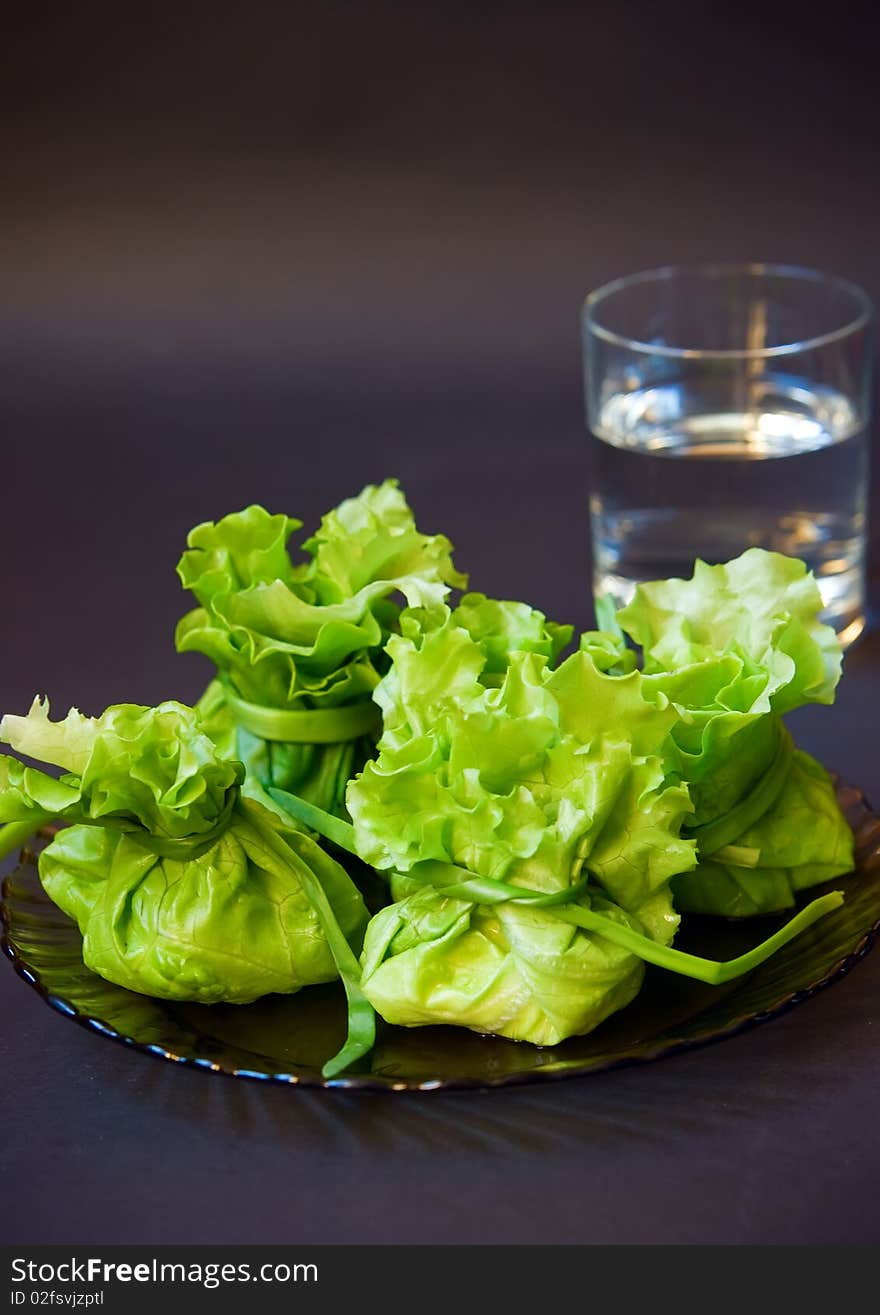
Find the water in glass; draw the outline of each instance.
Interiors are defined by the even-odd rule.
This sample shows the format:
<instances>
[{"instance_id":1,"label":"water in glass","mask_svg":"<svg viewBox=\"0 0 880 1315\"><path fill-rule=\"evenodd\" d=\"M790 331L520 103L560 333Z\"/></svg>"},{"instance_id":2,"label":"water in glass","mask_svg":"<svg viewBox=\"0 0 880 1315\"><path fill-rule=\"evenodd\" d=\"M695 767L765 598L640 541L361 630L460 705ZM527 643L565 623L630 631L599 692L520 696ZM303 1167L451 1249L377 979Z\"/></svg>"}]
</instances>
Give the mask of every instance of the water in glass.
<instances>
[{"instance_id":1,"label":"water in glass","mask_svg":"<svg viewBox=\"0 0 880 1315\"><path fill-rule=\"evenodd\" d=\"M594 434L591 507L595 595L610 594L619 606L629 600L638 581L691 574L696 555L712 564L732 558L750 546L759 546L802 558L816 575L825 605L824 620L835 626L844 644L852 641L864 626L862 613L868 448L866 432L847 397L797 378L783 377L751 381L738 408L714 398L704 379L696 388L685 380L613 394L602 405Z\"/></svg>"}]
</instances>

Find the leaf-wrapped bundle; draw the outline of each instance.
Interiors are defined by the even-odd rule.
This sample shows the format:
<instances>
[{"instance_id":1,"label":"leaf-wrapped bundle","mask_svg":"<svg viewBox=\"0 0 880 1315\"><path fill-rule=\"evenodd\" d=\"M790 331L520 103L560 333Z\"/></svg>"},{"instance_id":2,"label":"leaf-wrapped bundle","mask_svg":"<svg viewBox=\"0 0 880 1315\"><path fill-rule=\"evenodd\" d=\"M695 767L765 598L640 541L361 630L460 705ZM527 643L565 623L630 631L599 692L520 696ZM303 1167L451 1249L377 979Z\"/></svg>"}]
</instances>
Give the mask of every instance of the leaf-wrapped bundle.
<instances>
[{"instance_id":1,"label":"leaf-wrapped bundle","mask_svg":"<svg viewBox=\"0 0 880 1315\"><path fill-rule=\"evenodd\" d=\"M378 715L370 697L384 669L383 647L400 611L391 595L400 594L409 605L433 605L466 580L454 568L447 538L420 534L396 480L367 488L326 515L315 535L303 543L304 558L295 564L286 543L302 522L254 506L193 529L177 571L200 605L181 619L175 636L178 651L201 651L217 665L218 675L198 704L206 727L227 756L244 759L255 781L295 792L329 812L342 813L345 784L371 753L378 730Z\"/></svg>"},{"instance_id":2,"label":"leaf-wrapped bundle","mask_svg":"<svg viewBox=\"0 0 880 1315\"><path fill-rule=\"evenodd\" d=\"M692 579L659 581L638 586L633 601L616 615L619 625L643 650L645 696L671 702L681 714L670 735L670 760L689 786L694 811L689 823L699 848L700 864L673 883L679 910L740 916L791 907L799 890L852 870L852 835L840 812L828 773L806 753L794 750L780 717L805 703L832 703L841 670L841 650L833 629L818 620L823 603L815 580L802 561L753 548L727 564L712 567L698 560Z\"/></svg>"},{"instance_id":3,"label":"leaf-wrapped bundle","mask_svg":"<svg viewBox=\"0 0 880 1315\"><path fill-rule=\"evenodd\" d=\"M529 900L515 898L516 889L570 902L571 912L591 910L664 946L672 940L678 921L671 903L669 879L694 863L694 844L678 836L690 806L686 789L665 771L660 752L677 714L643 698L639 672L623 678L606 677L583 651L551 665L567 635L530 610L470 595L455 612L445 607L403 613L400 634L388 642L392 667L375 692L386 724L377 755L347 789L356 847L363 859L390 873L395 903L374 916L365 938L362 989L383 1018L408 1025L445 1021L546 1045L589 1030L637 993L644 969L639 956ZM505 899L462 900L437 891L437 864L467 869L466 874L511 886Z\"/></svg>"},{"instance_id":4,"label":"leaf-wrapped bundle","mask_svg":"<svg viewBox=\"0 0 880 1315\"><path fill-rule=\"evenodd\" d=\"M367 918L363 900L343 868L306 836L287 829L282 840L274 816L240 795L244 766L221 756L191 708L170 701L153 708L119 704L93 719L72 710L62 722L50 722L48 704L37 699L27 717L6 716L0 723L0 738L19 752L66 770L60 780L8 756L0 756L0 820L13 828L24 823L35 829L52 818L69 823L39 855L40 878L49 896L81 928L85 964L98 974L128 989L168 999L244 1003L270 992L292 993L305 985L338 978L338 935L359 948Z\"/></svg>"}]
</instances>

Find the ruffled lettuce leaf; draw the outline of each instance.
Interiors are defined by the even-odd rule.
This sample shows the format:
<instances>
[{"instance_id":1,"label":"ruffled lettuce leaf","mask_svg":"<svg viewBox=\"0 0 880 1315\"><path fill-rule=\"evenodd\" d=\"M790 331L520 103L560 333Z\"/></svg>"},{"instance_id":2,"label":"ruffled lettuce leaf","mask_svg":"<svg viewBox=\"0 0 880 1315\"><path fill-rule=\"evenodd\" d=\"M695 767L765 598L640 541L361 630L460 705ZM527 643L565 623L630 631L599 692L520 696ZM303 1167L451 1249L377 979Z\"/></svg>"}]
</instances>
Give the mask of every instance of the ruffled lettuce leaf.
<instances>
[{"instance_id":1,"label":"ruffled lettuce leaf","mask_svg":"<svg viewBox=\"0 0 880 1315\"><path fill-rule=\"evenodd\" d=\"M816 580L801 560L753 547L726 564L711 566L698 559L691 580L672 579L639 585L630 604L618 612L619 624L643 650L645 672L676 671L730 652L742 660L744 676L760 676L760 688L754 690L753 710L783 713L809 702L831 704L841 672L841 648L833 629L818 620L823 604Z\"/></svg>"},{"instance_id":2,"label":"ruffled lettuce leaf","mask_svg":"<svg viewBox=\"0 0 880 1315\"><path fill-rule=\"evenodd\" d=\"M399 628L403 641L393 636L386 649L393 664L373 696L383 715L383 746L411 738L421 728L429 728L443 707L472 696L475 685L495 687L501 684L513 653L533 653L543 657L551 667L572 636L572 628L549 621L543 613L523 603L491 599L477 592L464 595L451 618L447 606L430 609L407 609L400 617ZM430 680L424 681L422 671L430 667Z\"/></svg>"},{"instance_id":3,"label":"ruffled lettuce leaf","mask_svg":"<svg viewBox=\"0 0 880 1315\"><path fill-rule=\"evenodd\" d=\"M589 655L595 666L601 671L616 675L626 675L637 667L636 654L628 644L625 633L620 625L614 603L609 595L597 597L595 604L596 618L600 628L580 635L578 647Z\"/></svg>"},{"instance_id":4,"label":"ruffled lettuce leaf","mask_svg":"<svg viewBox=\"0 0 880 1315\"><path fill-rule=\"evenodd\" d=\"M598 888L582 900L600 900L620 917L665 945L677 927L668 881L694 863L694 845L678 835L690 806L686 789L667 775L659 754L677 714L643 698L639 673L609 678L581 651L552 668L548 652L511 648L485 639L468 606L459 620L461 609L403 614L400 634L389 641L392 668L376 690L386 726L376 755L346 792L358 852L369 864L394 873L392 890L405 898L378 916L389 937L370 927L365 948L363 990L379 1011L398 1022L453 1021L438 987L437 936L412 941L412 927L445 926L447 897L417 888L420 864L449 863L481 876L548 893L572 888L587 871ZM600 944L584 929L561 928L549 912L512 903L486 908L465 903L454 921L456 947L446 957L450 989L481 999L479 1014L467 1011L458 1021L477 1028L544 1043L591 1028L637 989L641 971L635 956ZM552 980L554 955L566 985L549 1016L540 995ZM521 1008L511 1013L510 992L518 996ZM494 627L495 640L514 628Z\"/></svg>"},{"instance_id":5,"label":"ruffled lettuce leaf","mask_svg":"<svg viewBox=\"0 0 880 1315\"><path fill-rule=\"evenodd\" d=\"M778 744L779 718L767 709L763 699L764 677L754 674L738 655L729 653L694 663L674 671L644 676L643 687L646 697L670 701L679 713L666 748L670 763L688 784L693 808L693 825L700 826L730 811L769 767Z\"/></svg>"},{"instance_id":6,"label":"ruffled lettuce leaf","mask_svg":"<svg viewBox=\"0 0 880 1315\"><path fill-rule=\"evenodd\" d=\"M573 636L573 627L553 622L541 612L522 602L495 600L481 593L471 592L463 596L456 609L456 622L481 647L486 659L480 676L488 684L492 676L504 675L512 652L529 652L543 655L552 667Z\"/></svg>"},{"instance_id":7,"label":"ruffled lettuce leaf","mask_svg":"<svg viewBox=\"0 0 880 1315\"><path fill-rule=\"evenodd\" d=\"M111 706L99 717L86 717L73 708L61 722L50 721L48 700L36 698L26 716L5 715L0 723L0 741L8 744L17 752L65 770L60 780L9 757L0 755L0 822L18 821L42 813L67 820L128 820L154 834L170 838L201 835L213 829L245 776L241 764L222 757L190 707L170 700L153 708L127 704Z\"/></svg>"},{"instance_id":8,"label":"ruffled lettuce leaf","mask_svg":"<svg viewBox=\"0 0 880 1315\"><path fill-rule=\"evenodd\" d=\"M467 579L454 569L451 558L452 545L444 535L426 536L417 530L412 513L395 480L387 480L379 486L368 486L356 497L346 500L324 517L318 530L303 546L312 559L303 576L319 602L328 606L357 596L364 590L381 582L402 593L410 606L427 606L442 601L450 587L464 588Z\"/></svg>"},{"instance_id":9,"label":"ruffled lettuce leaf","mask_svg":"<svg viewBox=\"0 0 880 1315\"><path fill-rule=\"evenodd\" d=\"M285 543L299 522L255 506L193 529L177 570L183 584L201 604L178 623L178 651L201 651L211 658L242 699L277 708L336 706L369 695L379 679L371 659L382 648L398 610L387 597L399 592L410 606L431 606L464 581L451 562L451 546L445 537L421 535L396 481L370 487L323 518L320 529L303 547L311 559L294 565Z\"/></svg>"}]
</instances>

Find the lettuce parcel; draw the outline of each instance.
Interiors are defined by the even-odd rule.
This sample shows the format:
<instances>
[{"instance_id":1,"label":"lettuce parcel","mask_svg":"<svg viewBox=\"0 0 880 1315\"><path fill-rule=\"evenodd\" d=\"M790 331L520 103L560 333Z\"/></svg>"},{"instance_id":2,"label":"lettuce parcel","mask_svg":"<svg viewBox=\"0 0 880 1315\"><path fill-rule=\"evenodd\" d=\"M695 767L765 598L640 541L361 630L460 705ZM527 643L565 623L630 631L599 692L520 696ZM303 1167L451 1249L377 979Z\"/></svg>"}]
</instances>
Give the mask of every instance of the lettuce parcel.
<instances>
[{"instance_id":1,"label":"lettuce parcel","mask_svg":"<svg viewBox=\"0 0 880 1315\"><path fill-rule=\"evenodd\" d=\"M255 506L192 529L177 571L185 588L193 593L199 605L180 620L175 634L178 651L204 653L219 671L198 705L205 727L228 757L246 761L251 779L295 792L331 813L341 813L347 782L370 756L379 730L379 716L371 697L385 667L383 648L401 610L391 595L401 595L408 605L433 605L466 582L452 564L450 543L445 537L420 534L397 481L387 480L343 502L323 518L317 532L302 545L303 559L294 562L286 544L302 522Z\"/></svg>"},{"instance_id":2,"label":"lettuce parcel","mask_svg":"<svg viewBox=\"0 0 880 1315\"><path fill-rule=\"evenodd\" d=\"M711 566L697 560L692 579L659 581L638 586L631 603L617 613L617 625L642 649L645 697L672 703L680 715L670 735L671 764L688 784L693 806L687 832L697 841L700 862L674 881L676 907L682 911L743 917L792 907L798 891L853 870L853 838L825 769L808 754L794 747L781 715L807 703L832 704L841 669L841 650L833 629L818 620L823 605L817 584L802 561L753 547L727 564ZM595 636L581 641L596 646Z\"/></svg>"},{"instance_id":3,"label":"lettuce parcel","mask_svg":"<svg viewBox=\"0 0 880 1315\"><path fill-rule=\"evenodd\" d=\"M471 595L458 606L406 611L388 646L391 670L375 690L385 724L376 757L349 786L347 798L357 853L389 876L395 901L372 918L364 941L362 990L384 1019L406 1025L445 1022L545 1045L591 1029L637 994L644 974L641 957L517 894L553 897L666 946L679 923L671 901L670 879L695 863L695 845L678 834L690 806L686 789L665 770L660 752L677 714L643 698L639 673L617 680L604 675L582 651L553 666L554 657L569 634L530 609ZM453 883L448 864L507 887L507 897L491 903L451 897L435 886Z\"/></svg>"},{"instance_id":4,"label":"lettuce parcel","mask_svg":"<svg viewBox=\"0 0 880 1315\"><path fill-rule=\"evenodd\" d=\"M335 980L359 947L368 917L361 896L344 869L305 834L278 830L272 815L240 795L244 766L221 756L189 707L170 701L153 708L117 704L95 719L73 710L60 722L50 721L48 702L36 700L26 717L5 716L0 723L0 739L22 754L65 770L59 779L9 756L0 756L0 823L33 831L52 819L68 823L39 855L40 879L51 899L80 926L85 964L107 980L140 993L176 1000L246 1003L270 992L292 993L309 984Z\"/></svg>"}]
</instances>

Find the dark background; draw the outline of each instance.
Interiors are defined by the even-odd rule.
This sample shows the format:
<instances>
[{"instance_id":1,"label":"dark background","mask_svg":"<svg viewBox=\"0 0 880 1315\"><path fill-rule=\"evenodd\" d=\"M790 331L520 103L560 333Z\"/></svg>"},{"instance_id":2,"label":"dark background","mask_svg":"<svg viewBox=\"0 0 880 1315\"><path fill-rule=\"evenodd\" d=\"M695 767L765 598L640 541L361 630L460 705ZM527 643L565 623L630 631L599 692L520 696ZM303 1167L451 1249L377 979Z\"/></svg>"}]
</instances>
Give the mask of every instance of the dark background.
<instances>
[{"instance_id":1,"label":"dark background","mask_svg":"<svg viewBox=\"0 0 880 1315\"><path fill-rule=\"evenodd\" d=\"M589 288L634 269L678 260L779 260L830 269L880 295L877 45L864 8L598 4L45 5L6 22L0 84L0 448L3 591L0 685L3 710L24 711L36 691L94 713L113 701L196 697L208 668L173 651L172 626L187 604L173 570L190 526L256 500L301 517L310 529L324 510L368 481L398 475L425 531L449 533L476 588L529 601L582 627L590 623L587 466L580 379L579 306ZM84 1034L50 1012L0 963L0 1037L7 1104L5 1233L20 1241L876 1241L875 1035L880 966L870 961L826 994L756 1033L651 1067L528 1091L404 1100L254 1089L164 1067ZM804 745L880 798L876 755L877 636L852 651L837 709L805 712L796 724Z\"/></svg>"}]
</instances>

